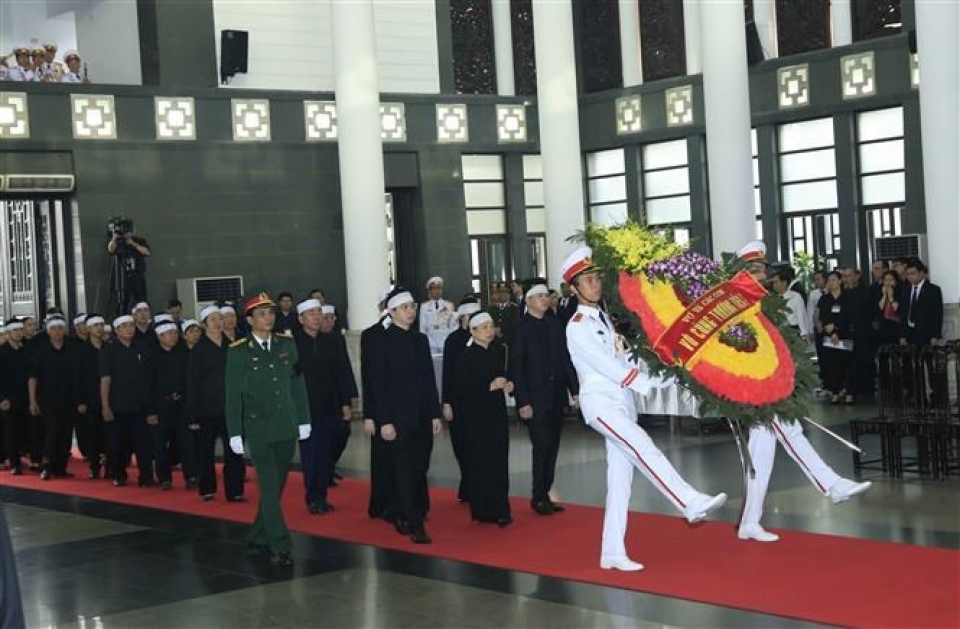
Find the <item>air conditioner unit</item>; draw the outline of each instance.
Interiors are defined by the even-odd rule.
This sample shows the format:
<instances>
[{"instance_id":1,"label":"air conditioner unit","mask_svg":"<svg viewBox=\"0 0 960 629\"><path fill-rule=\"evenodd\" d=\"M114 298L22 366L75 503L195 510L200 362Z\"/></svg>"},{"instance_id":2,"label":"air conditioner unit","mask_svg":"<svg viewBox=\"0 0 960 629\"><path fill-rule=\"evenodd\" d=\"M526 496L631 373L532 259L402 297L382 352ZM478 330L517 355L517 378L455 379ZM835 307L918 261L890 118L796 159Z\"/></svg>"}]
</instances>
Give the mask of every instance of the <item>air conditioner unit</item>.
<instances>
[{"instance_id":1,"label":"air conditioner unit","mask_svg":"<svg viewBox=\"0 0 960 629\"><path fill-rule=\"evenodd\" d=\"M879 237L875 238L874 245L874 260L890 260L901 257L914 257L922 259L926 249L925 234L907 234L903 235Z\"/></svg>"},{"instance_id":2,"label":"air conditioner unit","mask_svg":"<svg viewBox=\"0 0 960 629\"><path fill-rule=\"evenodd\" d=\"M60 192L60 193L72 192L76 184L74 175L58 174L6 174L4 191L10 193Z\"/></svg>"},{"instance_id":3,"label":"air conditioner unit","mask_svg":"<svg viewBox=\"0 0 960 629\"><path fill-rule=\"evenodd\" d=\"M226 276L224 277L185 278L177 279L177 297L182 303L185 318L198 316L200 310L213 303L225 301L239 302L243 295L243 276Z\"/></svg>"}]
</instances>

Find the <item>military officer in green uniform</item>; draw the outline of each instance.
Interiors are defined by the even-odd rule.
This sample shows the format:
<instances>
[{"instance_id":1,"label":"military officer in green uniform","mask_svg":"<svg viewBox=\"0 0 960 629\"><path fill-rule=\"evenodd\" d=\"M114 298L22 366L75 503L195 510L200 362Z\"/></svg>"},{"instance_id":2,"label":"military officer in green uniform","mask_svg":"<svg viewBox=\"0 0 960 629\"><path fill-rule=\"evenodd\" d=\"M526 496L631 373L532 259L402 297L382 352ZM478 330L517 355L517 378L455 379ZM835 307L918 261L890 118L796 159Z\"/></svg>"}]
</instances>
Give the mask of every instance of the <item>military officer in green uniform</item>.
<instances>
[{"instance_id":1,"label":"military officer in green uniform","mask_svg":"<svg viewBox=\"0 0 960 629\"><path fill-rule=\"evenodd\" d=\"M225 382L225 410L230 447L236 454L243 454L245 438L257 475L260 497L258 511L250 533L248 545L254 550L268 554L275 565L292 566L290 534L285 522L280 501L297 440L308 439L311 429L307 394L303 378L297 367L298 357L296 345L292 338L272 334L275 318L274 303L267 294L261 293L245 304L243 311L251 330L247 336L234 342L228 349Z\"/></svg>"}]
</instances>

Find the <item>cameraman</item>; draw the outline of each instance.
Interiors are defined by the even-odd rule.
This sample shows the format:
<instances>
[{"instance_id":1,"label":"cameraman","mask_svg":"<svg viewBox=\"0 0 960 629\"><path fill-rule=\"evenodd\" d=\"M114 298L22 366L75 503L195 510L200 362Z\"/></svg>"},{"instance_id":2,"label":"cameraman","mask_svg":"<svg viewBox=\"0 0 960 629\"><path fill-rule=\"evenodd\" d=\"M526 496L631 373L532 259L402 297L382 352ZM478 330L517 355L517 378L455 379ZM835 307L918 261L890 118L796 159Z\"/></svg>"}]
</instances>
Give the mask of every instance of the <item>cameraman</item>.
<instances>
[{"instance_id":1,"label":"cameraman","mask_svg":"<svg viewBox=\"0 0 960 629\"><path fill-rule=\"evenodd\" d=\"M129 313L132 305L147 300L146 273L146 258L151 255L151 250L146 240L133 235L133 227L131 221L119 221L114 227L111 237L107 245L107 250L110 255L119 257L113 269L115 274L122 273L122 277L113 277L113 287L122 287L122 294L115 295L119 307L118 315Z\"/></svg>"}]
</instances>

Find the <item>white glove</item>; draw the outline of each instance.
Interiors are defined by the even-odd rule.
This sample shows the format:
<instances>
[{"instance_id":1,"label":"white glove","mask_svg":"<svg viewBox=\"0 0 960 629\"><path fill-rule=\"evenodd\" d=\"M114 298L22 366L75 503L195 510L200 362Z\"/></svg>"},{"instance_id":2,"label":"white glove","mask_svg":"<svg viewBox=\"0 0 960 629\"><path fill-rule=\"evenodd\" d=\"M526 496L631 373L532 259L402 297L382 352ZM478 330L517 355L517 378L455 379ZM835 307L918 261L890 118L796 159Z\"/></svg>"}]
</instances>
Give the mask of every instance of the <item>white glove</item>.
<instances>
[{"instance_id":1,"label":"white glove","mask_svg":"<svg viewBox=\"0 0 960 629\"><path fill-rule=\"evenodd\" d=\"M230 438L229 443L229 447L235 454L240 455L244 455L244 449L243 440L241 436L235 436Z\"/></svg>"},{"instance_id":2,"label":"white glove","mask_svg":"<svg viewBox=\"0 0 960 629\"><path fill-rule=\"evenodd\" d=\"M302 424L298 426L299 432L299 438L301 441L309 438L311 433L311 424Z\"/></svg>"}]
</instances>

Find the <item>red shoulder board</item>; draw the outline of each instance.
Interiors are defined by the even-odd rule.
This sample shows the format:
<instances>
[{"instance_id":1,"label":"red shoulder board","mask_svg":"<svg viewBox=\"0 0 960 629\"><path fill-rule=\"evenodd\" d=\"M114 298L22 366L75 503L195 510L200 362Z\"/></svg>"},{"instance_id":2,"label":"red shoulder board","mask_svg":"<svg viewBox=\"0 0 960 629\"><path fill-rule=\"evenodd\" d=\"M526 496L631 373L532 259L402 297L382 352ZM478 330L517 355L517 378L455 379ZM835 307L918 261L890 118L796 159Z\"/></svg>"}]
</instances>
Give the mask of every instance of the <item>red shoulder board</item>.
<instances>
[{"instance_id":1,"label":"red shoulder board","mask_svg":"<svg viewBox=\"0 0 960 629\"><path fill-rule=\"evenodd\" d=\"M572 317L571 321L576 323L581 321L583 317L582 313L578 312Z\"/></svg>"}]
</instances>

